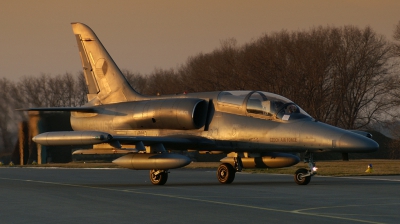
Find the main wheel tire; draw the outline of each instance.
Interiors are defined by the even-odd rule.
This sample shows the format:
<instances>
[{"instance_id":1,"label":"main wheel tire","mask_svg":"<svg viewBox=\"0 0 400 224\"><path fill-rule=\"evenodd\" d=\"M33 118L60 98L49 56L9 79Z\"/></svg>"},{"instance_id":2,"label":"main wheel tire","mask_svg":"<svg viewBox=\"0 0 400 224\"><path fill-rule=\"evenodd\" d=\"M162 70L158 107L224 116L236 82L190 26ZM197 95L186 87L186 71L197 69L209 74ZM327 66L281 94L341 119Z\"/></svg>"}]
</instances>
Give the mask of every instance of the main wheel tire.
<instances>
[{"instance_id":1,"label":"main wheel tire","mask_svg":"<svg viewBox=\"0 0 400 224\"><path fill-rule=\"evenodd\" d=\"M223 163L218 167L217 174L218 181L223 184L228 184L232 183L235 177L235 174L236 172L232 165L228 163Z\"/></svg>"},{"instance_id":2,"label":"main wheel tire","mask_svg":"<svg viewBox=\"0 0 400 224\"><path fill-rule=\"evenodd\" d=\"M308 170L303 168L302 169L298 169L295 173L294 178L295 182L299 185L306 185L310 182L311 178L311 176L303 176L306 175L308 172Z\"/></svg>"},{"instance_id":3,"label":"main wheel tire","mask_svg":"<svg viewBox=\"0 0 400 224\"><path fill-rule=\"evenodd\" d=\"M163 185L167 182L168 176L168 172L164 171L160 173L157 175L155 175L155 172L159 171L157 170L150 170L150 182L151 180L152 184L157 185Z\"/></svg>"}]
</instances>

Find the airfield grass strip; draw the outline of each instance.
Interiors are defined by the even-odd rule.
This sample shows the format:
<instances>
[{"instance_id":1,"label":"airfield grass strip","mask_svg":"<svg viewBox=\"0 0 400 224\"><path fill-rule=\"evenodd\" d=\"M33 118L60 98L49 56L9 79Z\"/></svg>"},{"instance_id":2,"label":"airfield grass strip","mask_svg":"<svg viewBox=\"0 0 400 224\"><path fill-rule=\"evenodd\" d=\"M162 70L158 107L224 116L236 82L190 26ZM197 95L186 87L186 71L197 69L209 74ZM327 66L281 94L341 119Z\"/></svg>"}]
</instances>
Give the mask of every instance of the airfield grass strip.
<instances>
[{"instance_id":1,"label":"airfield grass strip","mask_svg":"<svg viewBox=\"0 0 400 224\"><path fill-rule=\"evenodd\" d=\"M339 160L337 161L324 161L316 162L316 167L318 167L317 175L328 176L359 176L382 175L400 175L400 160L361 160L343 161ZM309 168L307 163L300 162L294 166L285 168L271 169L247 169L246 172L257 173L266 173L289 174L293 174L297 169L302 168ZM370 164L372 165L372 173L365 172Z\"/></svg>"}]
</instances>

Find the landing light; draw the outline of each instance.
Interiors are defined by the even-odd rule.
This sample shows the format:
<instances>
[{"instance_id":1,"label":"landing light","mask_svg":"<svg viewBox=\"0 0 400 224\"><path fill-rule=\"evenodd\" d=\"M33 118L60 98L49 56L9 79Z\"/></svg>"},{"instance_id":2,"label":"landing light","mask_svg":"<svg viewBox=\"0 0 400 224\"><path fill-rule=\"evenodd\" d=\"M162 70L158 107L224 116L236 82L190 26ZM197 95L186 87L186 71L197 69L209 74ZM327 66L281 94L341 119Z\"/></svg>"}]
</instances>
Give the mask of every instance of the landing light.
<instances>
[{"instance_id":1,"label":"landing light","mask_svg":"<svg viewBox=\"0 0 400 224\"><path fill-rule=\"evenodd\" d=\"M312 168L313 172L316 172L318 168L316 167L314 167Z\"/></svg>"}]
</instances>

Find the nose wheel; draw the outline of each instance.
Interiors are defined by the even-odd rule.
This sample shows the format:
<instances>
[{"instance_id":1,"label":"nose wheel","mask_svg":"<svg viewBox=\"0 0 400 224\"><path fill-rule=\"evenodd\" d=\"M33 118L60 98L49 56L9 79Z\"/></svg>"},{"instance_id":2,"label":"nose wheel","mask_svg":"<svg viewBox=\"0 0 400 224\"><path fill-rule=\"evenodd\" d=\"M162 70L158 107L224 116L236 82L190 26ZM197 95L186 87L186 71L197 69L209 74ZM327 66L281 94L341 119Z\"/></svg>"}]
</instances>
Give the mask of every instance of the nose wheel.
<instances>
[{"instance_id":1,"label":"nose wheel","mask_svg":"<svg viewBox=\"0 0 400 224\"><path fill-rule=\"evenodd\" d=\"M311 178L311 175L307 174L309 173L307 169L301 168L303 169L298 169L295 173L294 178L295 182L299 185L306 185L310 182Z\"/></svg>"}]
</instances>

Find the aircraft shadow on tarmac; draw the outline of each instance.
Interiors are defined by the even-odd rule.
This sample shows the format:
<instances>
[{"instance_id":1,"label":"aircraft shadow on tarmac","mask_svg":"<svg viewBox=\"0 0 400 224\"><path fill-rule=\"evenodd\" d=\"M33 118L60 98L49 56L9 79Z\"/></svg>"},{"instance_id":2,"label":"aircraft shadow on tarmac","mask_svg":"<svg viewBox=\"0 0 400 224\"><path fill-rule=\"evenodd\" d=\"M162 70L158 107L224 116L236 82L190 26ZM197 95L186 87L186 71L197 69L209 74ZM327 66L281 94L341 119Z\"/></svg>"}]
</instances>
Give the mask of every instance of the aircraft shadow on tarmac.
<instances>
[{"instance_id":1,"label":"aircraft shadow on tarmac","mask_svg":"<svg viewBox=\"0 0 400 224\"><path fill-rule=\"evenodd\" d=\"M194 186L198 187L207 186L212 186L229 187L229 188L237 186L269 186L267 187L276 186L291 186L298 187L298 186L293 184L293 182L289 181L280 181L278 182L237 182L233 184L227 185L223 185L218 182L195 182L169 183L164 186L167 187L185 187ZM81 186L91 187L106 188L119 188L140 187L144 187L155 188L159 187L156 185L152 185L149 181L144 183L122 184L114 183L116 184L103 183L105 184L82 184ZM317 184L312 184L315 185L319 185Z\"/></svg>"},{"instance_id":2,"label":"aircraft shadow on tarmac","mask_svg":"<svg viewBox=\"0 0 400 224\"><path fill-rule=\"evenodd\" d=\"M171 182L165 185L165 187L188 187L217 186L224 187L247 186L253 186L280 187L285 186L289 187L291 186L299 188L302 188L302 186L296 185L291 181L291 177L286 180L269 181L264 181L261 179L258 181L238 181L232 184L228 185L217 182L209 181L211 182L204 182L200 181L196 182L193 181L189 182ZM309 185L309 187L330 186L340 187L341 186L362 186L370 184L377 186L399 185L399 182L383 181L379 181L371 179L362 179L326 178L322 178ZM119 184L117 183L81 184L81 186L103 188L125 188L142 187L157 188L159 185L153 185L149 182L144 182L142 183L136 183L128 184L130 183Z\"/></svg>"}]
</instances>

